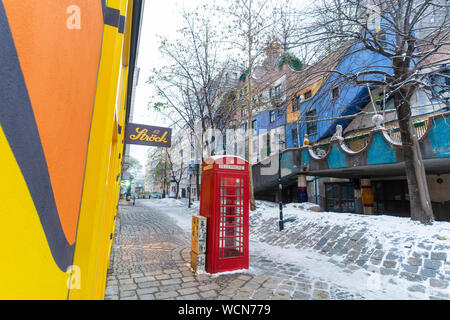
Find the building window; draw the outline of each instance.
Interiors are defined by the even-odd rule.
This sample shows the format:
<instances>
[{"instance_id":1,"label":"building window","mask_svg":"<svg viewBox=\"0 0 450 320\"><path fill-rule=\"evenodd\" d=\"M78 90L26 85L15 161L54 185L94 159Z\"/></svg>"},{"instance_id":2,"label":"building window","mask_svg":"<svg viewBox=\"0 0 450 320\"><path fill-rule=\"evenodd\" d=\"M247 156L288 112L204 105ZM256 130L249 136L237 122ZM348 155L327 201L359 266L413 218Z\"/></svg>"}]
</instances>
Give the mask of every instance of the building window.
<instances>
[{"instance_id":1,"label":"building window","mask_svg":"<svg viewBox=\"0 0 450 320\"><path fill-rule=\"evenodd\" d=\"M376 35L376 39L379 44L383 49L387 49L388 44L386 34L384 31L377 36Z\"/></svg>"},{"instance_id":2,"label":"building window","mask_svg":"<svg viewBox=\"0 0 450 320\"><path fill-rule=\"evenodd\" d=\"M296 127L291 130L292 138L292 139L294 146L297 146L298 144L298 132Z\"/></svg>"},{"instance_id":3,"label":"building window","mask_svg":"<svg viewBox=\"0 0 450 320\"><path fill-rule=\"evenodd\" d=\"M445 70L431 76L430 78L430 82L432 89L432 93L433 97L445 96L444 95L444 94L450 91L450 70Z\"/></svg>"},{"instance_id":4,"label":"building window","mask_svg":"<svg viewBox=\"0 0 450 320\"><path fill-rule=\"evenodd\" d=\"M270 114L270 121L271 123L276 121L276 114L275 110L271 110L273 111L270 111L269 116Z\"/></svg>"},{"instance_id":5,"label":"building window","mask_svg":"<svg viewBox=\"0 0 450 320\"><path fill-rule=\"evenodd\" d=\"M257 120L253 120L252 123L252 130L253 134L256 134L257 130Z\"/></svg>"},{"instance_id":6,"label":"building window","mask_svg":"<svg viewBox=\"0 0 450 320\"><path fill-rule=\"evenodd\" d=\"M270 156L271 152L271 144L270 133L267 133L266 138L266 143L267 151L266 155L269 156Z\"/></svg>"},{"instance_id":7,"label":"building window","mask_svg":"<svg viewBox=\"0 0 450 320\"><path fill-rule=\"evenodd\" d=\"M348 183L325 183L325 204L327 211L336 212L342 212L355 213L355 204L354 189L352 184Z\"/></svg>"},{"instance_id":8,"label":"building window","mask_svg":"<svg viewBox=\"0 0 450 320\"><path fill-rule=\"evenodd\" d=\"M394 97L393 96L389 97L385 102L385 104L386 105L382 106L382 110L384 107L384 110L391 110L395 109L395 106ZM383 101L380 102L383 103Z\"/></svg>"},{"instance_id":9,"label":"building window","mask_svg":"<svg viewBox=\"0 0 450 320\"><path fill-rule=\"evenodd\" d=\"M247 108L246 107L242 107L241 112L241 116L244 117L247 113Z\"/></svg>"},{"instance_id":10,"label":"building window","mask_svg":"<svg viewBox=\"0 0 450 320\"><path fill-rule=\"evenodd\" d=\"M292 110L293 112L299 110L300 108L300 96L299 96L295 97L295 98L293 102Z\"/></svg>"},{"instance_id":11,"label":"building window","mask_svg":"<svg viewBox=\"0 0 450 320\"><path fill-rule=\"evenodd\" d=\"M227 145L226 133L223 133L222 136L222 142L223 152L224 150L223 154L228 154L226 153Z\"/></svg>"},{"instance_id":12,"label":"building window","mask_svg":"<svg viewBox=\"0 0 450 320\"><path fill-rule=\"evenodd\" d=\"M241 100L243 96L242 88L240 91L239 89L239 100Z\"/></svg>"},{"instance_id":13,"label":"building window","mask_svg":"<svg viewBox=\"0 0 450 320\"><path fill-rule=\"evenodd\" d=\"M281 85L279 85L275 87L274 93L276 97L281 97L282 92L281 92L282 90Z\"/></svg>"},{"instance_id":14,"label":"building window","mask_svg":"<svg viewBox=\"0 0 450 320\"><path fill-rule=\"evenodd\" d=\"M252 143L253 153L256 153L258 149L258 141L256 138Z\"/></svg>"},{"instance_id":15,"label":"building window","mask_svg":"<svg viewBox=\"0 0 450 320\"><path fill-rule=\"evenodd\" d=\"M312 91L310 90L306 92L305 92L304 96L305 100L306 100L312 97Z\"/></svg>"},{"instance_id":16,"label":"building window","mask_svg":"<svg viewBox=\"0 0 450 320\"><path fill-rule=\"evenodd\" d=\"M335 100L339 98L340 94L340 92L339 87L336 87L332 89L332 99Z\"/></svg>"},{"instance_id":17,"label":"building window","mask_svg":"<svg viewBox=\"0 0 450 320\"><path fill-rule=\"evenodd\" d=\"M306 120L312 122L307 122L307 131L308 135L312 135L317 133L317 117L316 110L314 109L306 112Z\"/></svg>"}]
</instances>

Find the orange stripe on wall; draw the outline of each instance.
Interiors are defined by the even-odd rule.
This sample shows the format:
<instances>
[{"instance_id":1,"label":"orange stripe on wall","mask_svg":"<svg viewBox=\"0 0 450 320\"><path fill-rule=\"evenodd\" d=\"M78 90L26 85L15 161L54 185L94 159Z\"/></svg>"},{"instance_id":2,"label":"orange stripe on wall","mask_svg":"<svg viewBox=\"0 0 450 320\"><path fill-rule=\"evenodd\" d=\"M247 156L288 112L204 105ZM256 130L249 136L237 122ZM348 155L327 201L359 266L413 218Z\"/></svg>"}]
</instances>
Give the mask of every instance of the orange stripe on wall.
<instances>
[{"instance_id":1,"label":"orange stripe on wall","mask_svg":"<svg viewBox=\"0 0 450 320\"><path fill-rule=\"evenodd\" d=\"M50 1L34 0L2 0L5 8L33 108L48 166L56 203L64 232L70 244L74 243L80 206L87 149L101 47L103 24L101 1L83 0L54 0ZM80 9L80 29L68 29L67 21L76 22L70 18L75 11L67 12L68 8L75 5Z\"/></svg>"}]
</instances>

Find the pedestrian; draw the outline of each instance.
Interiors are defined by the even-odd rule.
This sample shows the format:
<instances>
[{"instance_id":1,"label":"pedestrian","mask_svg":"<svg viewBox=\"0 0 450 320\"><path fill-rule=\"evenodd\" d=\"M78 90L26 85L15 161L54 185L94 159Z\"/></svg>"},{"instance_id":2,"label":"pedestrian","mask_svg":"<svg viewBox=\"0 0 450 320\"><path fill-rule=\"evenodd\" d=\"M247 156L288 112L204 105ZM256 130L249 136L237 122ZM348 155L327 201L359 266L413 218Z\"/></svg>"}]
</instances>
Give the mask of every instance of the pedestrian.
<instances>
[{"instance_id":1,"label":"pedestrian","mask_svg":"<svg viewBox=\"0 0 450 320\"><path fill-rule=\"evenodd\" d=\"M133 194L133 207L135 204L136 194Z\"/></svg>"}]
</instances>

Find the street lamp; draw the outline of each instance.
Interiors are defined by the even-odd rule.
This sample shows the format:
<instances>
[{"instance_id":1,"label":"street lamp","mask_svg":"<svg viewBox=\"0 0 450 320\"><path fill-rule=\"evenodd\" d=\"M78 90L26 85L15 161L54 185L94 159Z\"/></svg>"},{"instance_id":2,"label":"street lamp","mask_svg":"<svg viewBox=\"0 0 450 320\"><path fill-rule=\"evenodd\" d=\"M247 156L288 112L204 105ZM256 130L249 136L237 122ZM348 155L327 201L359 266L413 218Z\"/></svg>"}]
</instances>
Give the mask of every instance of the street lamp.
<instances>
[{"instance_id":1,"label":"street lamp","mask_svg":"<svg viewBox=\"0 0 450 320\"><path fill-rule=\"evenodd\" d=\"M281 145L285 143L285 142L281 140L281 136L279 135L278 139L279 145L278 157L279 163L278 174L279 194L279 231L281 231L284 229L283 214L283 210L282 191L281 172L281 166L282 150Z\"/></svg>"},{"instance_id":2,"label":"street lamp","mask_svg":"<svg viewBox=\"0 0 450 320\"><path fill-rule=\"evenodd\" d=\"M189 170L188 168L189 174L188 172L189 176L189 180L188 193L188 208L191 208L191 186L192 182L191 184L192 172L192 167L193 166L189 165Z\"/></svg>"},{"instance_id":3,"label":"street lamp","mask_svg":"<svg viewBox=\"0 0 450 320\"><path fill-rule=\"evenodd\" d=\"M163 191L162 198L165 198L166 196L166 180L167 182L166 178L167 172L166 174L167 166L167 149L166 152L166 157L164 163L164 178Z\"/></svg>"},{"instance_id":4,"label":"street lamp","mask_svg":"<svg viewBox=\"0 0 450 320\"><path fill-rule=\"evenodd\" d=\"M196 176L196 189L197 201L200 201L200 182L199 177L200 179L200 164L196 163L195 166L194 172Z\"/></svg>"}]
</instances>

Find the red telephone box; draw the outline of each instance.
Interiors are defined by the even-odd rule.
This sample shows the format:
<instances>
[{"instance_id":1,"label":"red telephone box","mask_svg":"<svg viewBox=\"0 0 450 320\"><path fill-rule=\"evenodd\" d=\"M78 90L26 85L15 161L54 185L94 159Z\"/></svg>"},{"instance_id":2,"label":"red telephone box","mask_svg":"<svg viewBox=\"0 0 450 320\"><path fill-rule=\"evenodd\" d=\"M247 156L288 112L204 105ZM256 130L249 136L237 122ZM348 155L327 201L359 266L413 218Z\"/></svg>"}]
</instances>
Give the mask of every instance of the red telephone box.
<instances>
[{"instance_id":1,"label":"red telephone box","mask_svg":"<svg viewBox=\"0 0 450 320\"><path fill-rule=\"evenodd\" d=\"M241 269L248 269L249 261L249 185L248 162L237 156L214 156L205 160L202 165L201 184L200 215L207 218L207 238L206 261L206 271L210 274Z\"/></svg>"}]
</instances>

